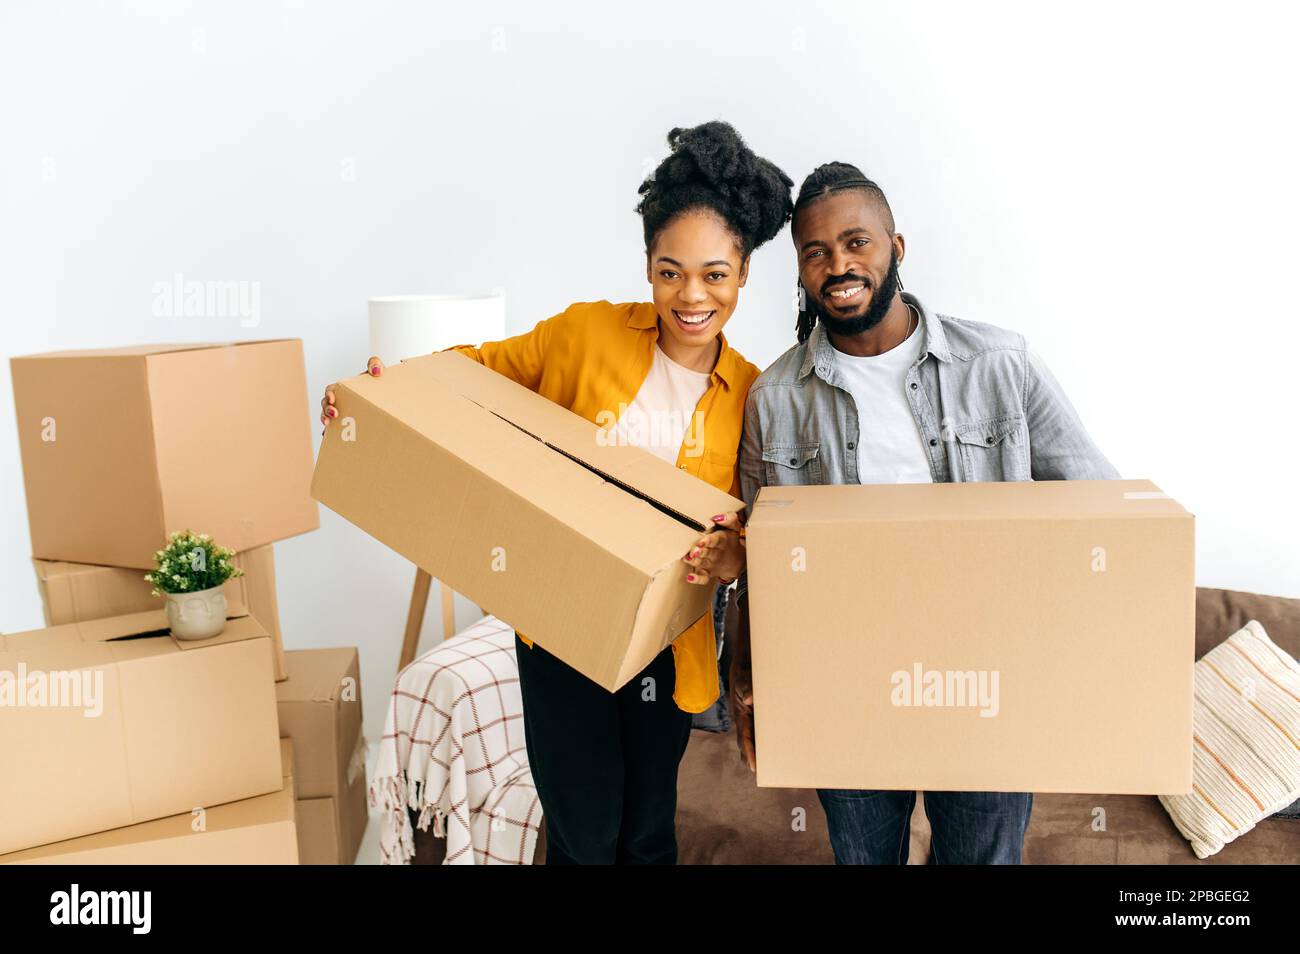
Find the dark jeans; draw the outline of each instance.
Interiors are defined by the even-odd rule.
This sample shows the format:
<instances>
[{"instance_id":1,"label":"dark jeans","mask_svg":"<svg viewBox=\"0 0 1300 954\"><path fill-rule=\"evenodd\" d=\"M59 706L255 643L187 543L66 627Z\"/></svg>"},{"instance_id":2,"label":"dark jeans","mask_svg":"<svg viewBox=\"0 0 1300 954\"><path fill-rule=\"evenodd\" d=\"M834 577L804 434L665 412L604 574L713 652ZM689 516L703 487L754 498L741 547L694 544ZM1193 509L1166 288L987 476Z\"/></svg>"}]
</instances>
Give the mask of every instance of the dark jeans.
<instances>
[{"instance_id":1,"label":"dark jeans","mask_svg":"<svg viewBox=\"0 0 1300 954\"><path fill-rule=\"evenodd\" d=\"M610 693L537 645L530 647L516 637L527 751L546 826L547 864L674 864L677 858L675 825L678 767L690 738L691 716L674 703L675 669L671 647L666 649L620 690Z\"/></svg>"},{"instance_id":2,"label":"dark jeans","mask_svg":"<svg viewBox=\"0 0 1300 954\"><path fill-rule=\"evenodd\" d=\"M931 827L930 864L1019 864L1032 807L1032 793L972 792L938 792L924 792L924 808ZM910 820L916 799L915 791L818 789L818 794L827 818L831 844L837 864L905 864L909 854Z\"/></svg>"}]
</instances>

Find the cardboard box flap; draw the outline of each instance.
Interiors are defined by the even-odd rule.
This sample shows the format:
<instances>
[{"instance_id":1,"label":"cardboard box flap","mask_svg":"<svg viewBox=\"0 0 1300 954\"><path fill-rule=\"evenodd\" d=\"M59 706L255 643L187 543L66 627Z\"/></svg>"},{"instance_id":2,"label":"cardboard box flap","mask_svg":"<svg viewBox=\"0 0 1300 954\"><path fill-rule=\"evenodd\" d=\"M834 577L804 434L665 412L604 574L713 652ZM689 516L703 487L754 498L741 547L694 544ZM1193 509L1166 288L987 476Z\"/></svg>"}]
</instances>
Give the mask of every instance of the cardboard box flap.
<instances>
[{"instance_id":1,"label":"cardboard box flap","mask_svg":"<svg viewBox=\"0 0 1300 954\"><path fill-rule=\"evenodd\" d=\"M744 501L719 490L704 480L695 478L642 449L628 446L616 447L602 448L599 462L588 462L594 467L608 466L610 477L623 483L648 499L655 507L666 508L689 517L706 529L712 527L712 516L716 514L743 511Z\"/></svg>"},{"instance_id":2,"label":"cardboard box flap","mask_svg":"<svg viewBox=\"0 0 1300 954\"><path fill-rule=\"evenodd\" d=\"M13 648L39 646L42 639L53 643L65 640L76 643L108 643L113 641L144 637L161 637L171 635L165 611L160 609L144 612L77 622L14 634L5 637Z\"/></svg>"},{"instance_id":3,"label":"cardboard box flap","mask_svg":"<svg viewBox=\"0 0 1300 954\"><path fill-rule=\"evenodd\" d=\"M174 640L179 649L187 651L262 637L270 637L269 630L252 616L248 615L243 617L227 620L224 630L216 636L200 640Z\"/></svg>"},{"instance_id":4,"label":"cardboard box flap","mask_svg":"<svg viewBox=\"0 0 1300 954\"><path fill-rule=\"evenodd\" d=\"M338 699L342 690L340 679L346 675L356 656L356 647L342 647L290 652L287 656L290 675L289 679L276 685L277 702L308 702L331 703Z\"/></svg>"},{"instance_id":5,"label":"cardboard box flap","mask_svg":"<svg viewBox=\"0 0 1300 954\"><path fill-rule=\"evenodd\" d=\"M798 489L796 494L783 487L763 487L754 507L753 522L762 524L863 522L964 521L1171 517L1191 520L1192 515L1149 480L1096 480L1092 481L1059 481L872 485L871 493L862 493L858 485L829 485Z\"/></svg>"},{"instance_id":6,"label":"cardboard box flap","mask_svg":"<svg viewBox=\"0 0 1300 954\"><path fill-rule=\"evenodd\" d=\"M51 580L56 580L71 574L77 565L61 561L47 561L32 557L32 562L39 581L45 583Z\"/></svg>"},{"instance_id":7,"label":"cardboard box flap","mask_svg":"<svg viewBox=\"0 0 1300 954\"><path fill-rule=\"evenodd\" d=\"M686 473L642 448L603 443L601 427L549 401L538 401L534 392L457 352L440 352L403 361L403 365L418 368L424 380L433 380L529 434L552 448L666 513L697 528L709 526L712 514L742 509L743 502Z\"/></svg>"},{"instance_id":8,"label":"cardboard box flap","mask_svg":"<svg viewBox=\"0 0 1300 954\"><path fill-rule=\"evenodd\" d=\"M20 356L10 359L15 361L50 358L99 358L144 357L178 352L230 347L237 347L249 344L262 344L275 341L284 341L296 339L260 339L256 341L240 341L213 343L171 343L138 345L99 349L77 349Z\"/></svg>"},{"instance_id":9,"label":"cardboard box flap","mask_svg":"<svg viewBox=\"0 0 1300 954\"><path fill-rule=\"evenodd\" d=\"M77 622L14 634L0 635L0 652L17 654L30 666L38 662L46 666L61 657L75 655L80 661L75 668L107 664L121 660L121 654L110 651L89 657L85 653L86 644L102 644L107 648L123 648L138 641L148 644L144 646L131 645L129 656L149 655L179 649L183 651L268 636L267 629L250 616L229 620L221 634L206 640L178 640L172 637L165 610L154 610L145 612Z\"/></svg>"},{"instance_id":10,"label":"cardboard box flap","mask_svg":"<svg viewBox=\"0 0 1300 954\"><path fill-rule=\"evenodd\" d=\"M71 671L112 666L119 660L112 643L99 642L88 647L81 639L74 623L45 629L11 634L0 634L0 672L18 673L20 664L30 672L37 670L56 671Z\"/></svg>"},{"instance_id":11,"label":"cardboard box flap","mask_svg":"<svg viewBox=\"0 0 1300 954\"><path fill-rule=\"evenodd\" d=\"M47 627L81 620L129 614L164 607L163 599L153 595L143 569L32 559ZM246 575L227 581L222 589L227 601L227 618L247 615L254 604L271 631L273 638L277 638L278 608L274 588L274 565L271 545L237 553L233 561Z\"/></svg>"},{"instance_id":12,"label":"cardboard box flap","mask_svg":"<svg viewBox=\"0 0 1300 954\"><path fill-rule=\"evenodd\" d=\"M171 636L166 611L160 609L138 613L68 624L83 642L106 642L152 636ZM228 620L222 633L205 640L171 640L182 650L202 648L254 638L270 636L265 627L251 616Z\"/></svg>"}]
</instances>

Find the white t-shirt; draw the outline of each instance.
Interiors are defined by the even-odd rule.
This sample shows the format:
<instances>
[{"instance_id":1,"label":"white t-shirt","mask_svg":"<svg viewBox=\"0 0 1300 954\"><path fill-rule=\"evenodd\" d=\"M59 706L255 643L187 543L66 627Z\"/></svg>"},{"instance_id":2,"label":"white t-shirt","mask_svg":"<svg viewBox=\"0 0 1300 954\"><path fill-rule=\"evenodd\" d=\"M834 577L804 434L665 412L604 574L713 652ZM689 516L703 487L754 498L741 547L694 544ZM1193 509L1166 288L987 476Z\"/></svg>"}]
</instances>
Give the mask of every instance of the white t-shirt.
<instances>
[{"instance_id":1,"label":"white t-shirt","mask_svg":"<svg viewBox=\"0 0 1300 954\"><path fill-rule=\"evenodd\" d=\"M919 323L906 340L889 351L876 356L854 356L835 350L834 357L842 381L853 397L858 411L860 430L857 448L859 483L903 483L932 481L927 454L906 396L906 373L920 355L923 339Z\"/></svg>"},{"instance_id":2,"label":"white t-shirt","mask_svg":"<svg viewBox=\"0 0 1300 954\"><path fill-rule=\"evenodd\" d=\"M650 370L630 405L620 411L620 417L606 439L610 443L640 447L675 465L698 403L709 387L710 373L692 370L674 362L656 345ZM703 440L702 429L692 430L692 440Z\"/></svg>"}]
</instances>

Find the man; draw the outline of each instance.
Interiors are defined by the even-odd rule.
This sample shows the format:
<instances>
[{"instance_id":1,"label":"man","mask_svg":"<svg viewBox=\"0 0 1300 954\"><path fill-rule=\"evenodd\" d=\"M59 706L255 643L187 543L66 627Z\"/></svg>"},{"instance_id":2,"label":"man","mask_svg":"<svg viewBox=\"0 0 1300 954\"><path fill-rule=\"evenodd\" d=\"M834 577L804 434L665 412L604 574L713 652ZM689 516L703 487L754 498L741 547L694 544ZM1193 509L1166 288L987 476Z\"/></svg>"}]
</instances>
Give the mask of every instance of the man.
<instances>
[{"instance_id":1,"label":"man","mask_svg":"<svg viewBox=\"0 0 1300 954\"><path fill-rule=\"evenodd\" d=\"M792 222L802 296L797 343L756 379L748 395L740 460L742 493L750 511L760 487L770 485L1090 479L1116 479L1119 475L1095 445L1056 380L1019 334L987 324L951 318L928 311L916 297L901 290L897 274L906 249L883 191L852 165L837 162L820 166L802 183ZM1032 805L1032 793L926 792L924 806L932 828L931 863L1019 863ZM837 863L905 864L915 792L819 790ZM746 581L742 576L730 683L738 742L752 771L755 763Z\"/></svg>"}]
</instances>

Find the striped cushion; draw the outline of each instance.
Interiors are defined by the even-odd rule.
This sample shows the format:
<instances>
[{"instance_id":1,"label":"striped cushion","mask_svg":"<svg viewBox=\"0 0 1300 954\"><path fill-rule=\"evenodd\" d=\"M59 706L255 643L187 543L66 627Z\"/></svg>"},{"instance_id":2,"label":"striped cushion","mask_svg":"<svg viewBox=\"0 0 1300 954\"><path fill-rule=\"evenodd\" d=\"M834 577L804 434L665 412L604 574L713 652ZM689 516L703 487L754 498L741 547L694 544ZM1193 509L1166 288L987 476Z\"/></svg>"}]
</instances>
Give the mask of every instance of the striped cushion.
<instances>
[{"instance_id":1,"label":"striped cushion","mask_svg":"<svg viewBox=\"0 0 1300 954\"><path fill-rule=\"evenodd\" d=\"M1258 621L1252 620L1196 663L1193 748L1193 791L1186 795L1158 796L1176 826L1190 842L1197 858L1206 858L1254 827L1257 823L1300 797L1300 664L1271 641Z\"/></svg>"}]
</instances>

